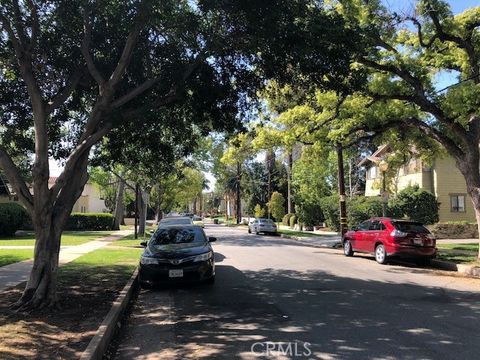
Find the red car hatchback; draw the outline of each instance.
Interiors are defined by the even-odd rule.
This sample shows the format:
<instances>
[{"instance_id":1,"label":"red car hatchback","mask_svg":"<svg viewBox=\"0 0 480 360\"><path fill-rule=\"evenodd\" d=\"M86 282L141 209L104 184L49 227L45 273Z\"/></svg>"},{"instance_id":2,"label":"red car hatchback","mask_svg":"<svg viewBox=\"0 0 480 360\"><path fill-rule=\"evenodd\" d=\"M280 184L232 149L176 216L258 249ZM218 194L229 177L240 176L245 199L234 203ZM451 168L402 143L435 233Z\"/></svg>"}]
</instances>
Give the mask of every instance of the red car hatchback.
<instances>
[{"instance_id":1,"label":"red car hatchback","mask_svg":"<svg viewBox=\"0 0 480 360\"><path fill-rule=\"evenodd\" d=\"M387 218L372 218L363 222L357 227L344 234L343 241L343 247L345 256L353 256L354 252L374 253L376 261L381 264L386 264L388 257L405 257L416 258L426 264L433 258L435 258L437 252L435 237L421 223L404 220L398 220Z\"/></svg>"}]
</instances>

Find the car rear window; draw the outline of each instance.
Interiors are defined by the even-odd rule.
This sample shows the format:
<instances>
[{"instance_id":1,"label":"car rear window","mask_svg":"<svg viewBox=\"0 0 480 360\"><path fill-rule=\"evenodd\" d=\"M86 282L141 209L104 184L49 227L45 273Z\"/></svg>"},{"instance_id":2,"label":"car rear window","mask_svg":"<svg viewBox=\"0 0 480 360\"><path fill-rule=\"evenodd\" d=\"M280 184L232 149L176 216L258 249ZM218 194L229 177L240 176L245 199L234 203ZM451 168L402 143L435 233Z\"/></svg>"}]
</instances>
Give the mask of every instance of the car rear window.
<instances>
[{"instance_id":1,"label":"car rear window","mask_svg":"<svg viewBox=\"0 0 480 360\"><path fill-rule=\"evenodd\" d=\"M171 218L165 218L167 219L162 219L160 222L160 224L175 224L182 225L191 224L192 221L188 218L177 218L179 219Z\"/></svg>"},{"instance_id":2,"label":"car rear window","mask_svg":"<svg viewBox=\"0 0 480 360\"><path fill-rule=\"evenodd\" d=\"M186 243L203 242L207 241L201 229L195 227L183 228L169 227L171 228L166 228L158 229L152 237L150 244L154 246L156 245L179 244Z\"/></svg>"},{"instance_id":3,"label":"car rear window","mask_svg":"<svg viewBox=\"0 0 480 360\"><path fill-rule=\"evenodd\" d=\"M273 221L270 219L260 219L259 222L263 224L273 224Z\"/></svg>"},{"instance_id":4,"label":"car rear window","mask_svg":"<svg viewBox=\"0 0 480 360\"><path fill-rule=\"evenodd\" d=\"M420 223L411 222L397 221L392 223L396 230L409 233L407 232L423 233L427 234L430 233L429 230Z\"/></svg>"}]
</instances>

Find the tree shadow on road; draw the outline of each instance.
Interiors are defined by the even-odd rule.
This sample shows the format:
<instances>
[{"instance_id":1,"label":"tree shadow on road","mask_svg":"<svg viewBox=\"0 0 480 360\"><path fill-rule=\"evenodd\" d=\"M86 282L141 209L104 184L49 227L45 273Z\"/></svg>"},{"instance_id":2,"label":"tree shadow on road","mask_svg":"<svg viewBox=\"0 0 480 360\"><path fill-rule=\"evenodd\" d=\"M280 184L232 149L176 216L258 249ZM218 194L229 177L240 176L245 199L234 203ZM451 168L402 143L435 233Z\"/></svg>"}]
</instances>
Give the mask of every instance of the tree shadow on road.
<instances>
[{"instance_id":1,"label":"tree shadow on road","mask_svg":"<svg viewBox=\"0 0 480 360\"><path fill-rule=\"evenodd\" d=\"M270 342L296 345L299 352L303 352L305 343L310 343L311 356L287 356L283 358L337 359L398 358L409 359L476 358L480 350L480 345L474 338L480 318L480 294L476 292L462 292L433 287L340 277L321 271L302 271L270 269L243 272L234 267L219 265L217 269L217 283L213 286L186 286L140 293L143 308L134 313L130 327L142 328L142 334L165 334L163 341L146 341L150 346L125 346L121 355L124 359L150 355L172 359L259 359L250 351L255 343ZM163 317L161 322L158 317L149 318L151 312ZM253 348L259 352L266 347L258 345ZM281 359L280 353L274 353L272 358ZM129 339L134 344L138 339ZM129 329L124 336L128 339ZM159 303L159 295L164 300Z\"/></svg>"}]
</instances>

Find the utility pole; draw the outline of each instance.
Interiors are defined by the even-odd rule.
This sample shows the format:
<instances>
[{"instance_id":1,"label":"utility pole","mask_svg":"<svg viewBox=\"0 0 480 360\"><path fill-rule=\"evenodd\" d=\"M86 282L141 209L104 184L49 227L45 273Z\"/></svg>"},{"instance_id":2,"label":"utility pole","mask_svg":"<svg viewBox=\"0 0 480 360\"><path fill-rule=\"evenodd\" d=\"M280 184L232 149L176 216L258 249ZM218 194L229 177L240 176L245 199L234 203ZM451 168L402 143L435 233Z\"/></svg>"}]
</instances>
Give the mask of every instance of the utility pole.
<instances>
[{"instance_id":1,"label":"utility pole","mask_svg":"<svg viewBox=\"0 0 480 360\"><path fill-rule=\"evenodd\" d=\"M241 209L241 198L240 194L241 190L240 186L241 182L241 165L239 161L237 161L237 177L236 196L236 206L237 224L240 224L242 220Z\"/></svg>"},{"instance_id":2,"label":"utility pole","mask_svg":"<svg viewBox=\"0 0 480 360\"><path fill-rule=\"evenodd\" d=\"M287 157L287 188L288 186L287 193L287 202L288 214L293 213L293 206L291 190L292 186L291 184L292 178L293 160L293 156L291 151L289 151Z\"/></svg>"},{"instance_id":3,"label":"utility pole","mask_svg":"<svg viewBox=\"0 0 480 360\"><path fill-rule=\"evenodd\" d=\"M338 189L340 201L339 200L340 210L340 233L342 237L347 230L347 215L346 206L345 185L344 178L343 155L343 148L341 143L338 143L337 146L338 173Z\"/></svg>"},{"instance_id":4,"label":"utility pole","mask_svg":"<svg viewBox=\"0 0 480 360\"><path fill-rule=\"evenodd\" d=\"M138 223L138 203L139 191L139 187L138 183L136 183L135 188L135 221L134 228L135 226L134 233L134 238L137 239L138 239L138 229L137 231Z\"/></svg>"}]
</instances>

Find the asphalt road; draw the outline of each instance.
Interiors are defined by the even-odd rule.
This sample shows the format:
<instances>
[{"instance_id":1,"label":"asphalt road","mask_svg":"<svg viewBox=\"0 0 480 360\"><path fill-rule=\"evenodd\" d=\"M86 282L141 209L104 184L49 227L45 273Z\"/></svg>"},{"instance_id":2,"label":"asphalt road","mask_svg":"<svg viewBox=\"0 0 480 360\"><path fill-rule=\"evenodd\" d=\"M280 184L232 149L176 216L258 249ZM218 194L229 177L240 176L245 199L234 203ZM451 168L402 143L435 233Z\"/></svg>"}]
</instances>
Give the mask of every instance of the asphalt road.
<instances>
[{"instance_id":1,"label":"asphalt road","mask_svg":"<svg viewBox=\"0 0 480 360\"><path fill-rule=\"evenodd\" d=\"M211 225L206 228L207 235L219 237L214 247L217 258L217 277L215 285L197 285L141 291L127 323L120 336L116 359L395 359L479 359L478 329L480 325L480 280L449 276L432 270L406 265L378 265L372 257L360 256L346 259L340 251L307 246L277 237L248 235L245 230Z\"/></svg>"}]
</instances>

